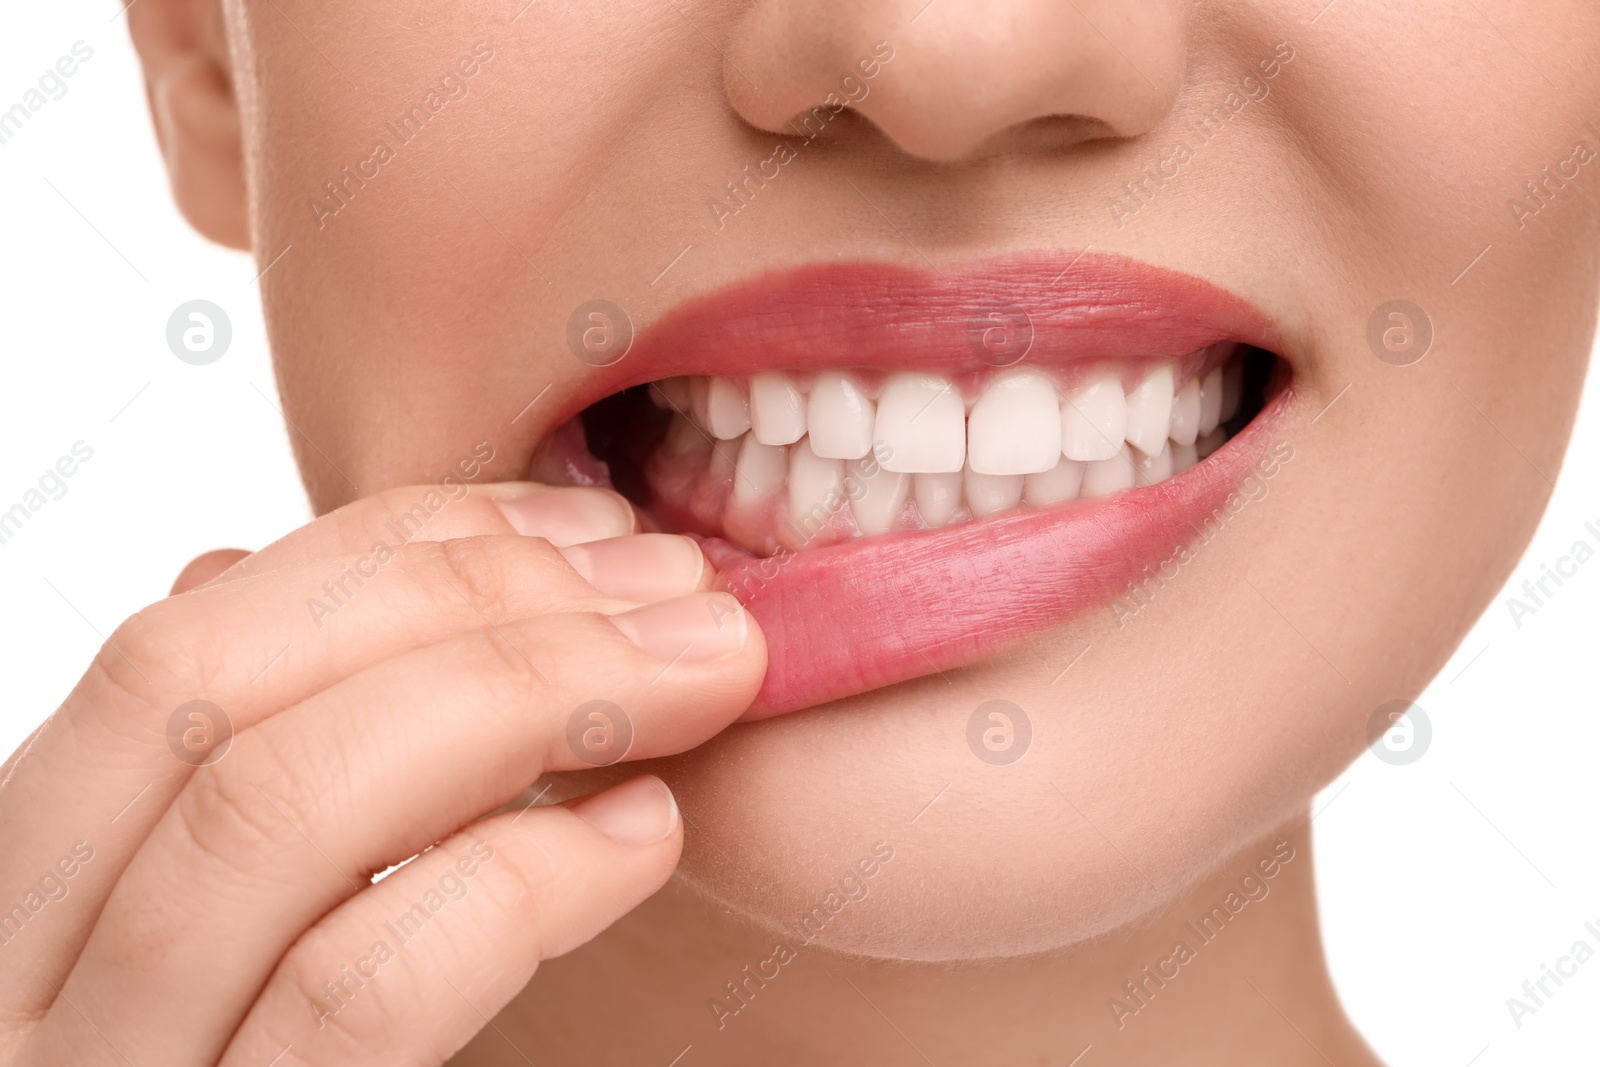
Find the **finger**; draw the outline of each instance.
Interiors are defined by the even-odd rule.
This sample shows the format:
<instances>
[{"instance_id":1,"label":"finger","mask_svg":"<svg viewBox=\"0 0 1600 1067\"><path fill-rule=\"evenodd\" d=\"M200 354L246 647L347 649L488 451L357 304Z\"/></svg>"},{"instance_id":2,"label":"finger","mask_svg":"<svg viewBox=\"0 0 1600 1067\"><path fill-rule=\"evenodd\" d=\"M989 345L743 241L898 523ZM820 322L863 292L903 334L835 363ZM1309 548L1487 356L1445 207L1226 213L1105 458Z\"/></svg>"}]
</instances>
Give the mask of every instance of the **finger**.
<instances>
[{"instance_id":1,"label":"finger","mask_svg":"<svg viewBox=\"0 0 1600 1067\"><path fill-rule=\"evenodd\" d=\"M241 577L324 556L371 553L380 545L392 548L419 541L441 541L490 533L513 533L544 538L558 547L636 533L639 529L638 517L626 499L611 490L585 487L554 487L528 482L449 487L438 486L404 487L385 491L333 510L258 551L234 567L228 577Z\"/></svg>"},{"instance_id":2,"label":"finger","mask_svg":"<svg viewBox=\"0 0 1600 1067\"><path fill-rule=\"evenodd\" d=\"M760 638L730 595L709 593L641 608L612 619L592 614L542 616L471 634L378 664L239 735L232 757L199 772L129 864L63 990L69 1006L53 1008L39 1028L63 1034L56 1052L68 1063L98 1040L70 1004L105 1004L96 1027L115 1038L132 1059L160 1050L175 1062L210 1062L281 954L301 930L364 886L368 877L514 798L545 770L577 769L595 762L570 742L569 725L596 698L607 700L613 728L628 735L627 758L651 758L691 748L736 719L754 698L765 666ZM683 644L697 622L701 631L686 655ZM220 956L231 962L224 973L206 964ZM140 1045L153 1026L161 1045ZM159 974L150 971L151 955L164 961Z\"/></svg>"},{"instance_id":3,"label":"finger","mask_svg":"<svg viewBox=\"0 0 1600 1067\"><path fill-rule=\"evenodd\" d=\"M682 829L672 797L660 780L644 775L569 807L549 807L485 820L340 907L295 943L276 970L221 1060L221 1067L259 1067L290 1047L295 1063L309 1067L438 1066L461 1047L528 982L541 960L557 957L588 941L665 884L681 850Z\"/></svg>"},{"instance_id":4,"label":"finger","mask_svg":"<svg viewBox=\"0 0 1600 1067\"><path fill-rule=\"evenodd\" d=\"M250 554L246 549L219 549L202 554L185 566L173 583L170 595L177 595L192 590L213 580Z\"/></svg>"},{"instance_id":5,"label":"finger","mask_svg":"<svg viewBox=\"0 0 1600 1067\"><path fill-rule=\"evenodd\" d=\"M23 1009L47 1005L117 875L197 764L224 754L226 738L374 663L438 640L544 611L617 611L633 605L598 592L592 583L636 593L651 581L661 591L676 582L684 592L705 586L709 568L691 540L668 535L640 535L618 542L596 542L559 551L541 539L507 536L402 545L378 579L359 586L342 584L346 597L307 597L355 570L347 560L323 560L214 584L155 605L118 632L71 696L17 762L0 796L0 812L36 812L32 818L0 818L0 853L12 861L0 878L1 900L17 900L76 847L96 853L74 876L71 896L36 923L26 911L11 926L30 935L7 946L31 977L6 992L27 994ZM219 747L185 748L191 739Z\"/></svg>"}]
</instances>

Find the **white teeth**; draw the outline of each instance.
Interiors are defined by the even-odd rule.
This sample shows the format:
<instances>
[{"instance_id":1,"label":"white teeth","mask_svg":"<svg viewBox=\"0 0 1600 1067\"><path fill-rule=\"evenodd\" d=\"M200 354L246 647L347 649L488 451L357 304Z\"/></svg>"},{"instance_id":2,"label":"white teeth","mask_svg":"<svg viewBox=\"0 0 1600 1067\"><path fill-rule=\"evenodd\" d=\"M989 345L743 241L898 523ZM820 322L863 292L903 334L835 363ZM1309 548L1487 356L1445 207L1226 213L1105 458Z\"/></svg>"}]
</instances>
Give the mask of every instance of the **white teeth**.
<instances>
[{"instance_id":1,"label":"white teeth","mask_svg":"<svg viewBox=\"0 0 1600 1067\"><path fill-rule=\"evenodd\" d=\"M753 375L750 380L750 419L753 431L759 441L771 445L792 445L807 433L805 399L789 376L781 372L764 372Z\"/></svg>"},{"instance_id":2,"label":"white teeth","mask_svg":"<svg viewBox=\"0 0 1600 1067\"><path fill-rule=\"evenodd\" d=\"M1016 507L1020 503L1024 485L1024 476L1020 474L1010 475L993 475L980 473L969 468L964 471L963 482L967 505L975 517L981 518Z\"/></svg>"},{"instance_id":3,"label":"white teeth","mask_svg":"<svg viewBox=\"0 0 1600 1067\"><path fill-rule=\"evenodd\" d=\"M1160 451L1152 455L1137 451L1133 452L1135 486L1148 486L1156 484L1172 476L1174 467L1174 459L1170 442L1163 441Z\"/></svg>"},{"instance_id":4,"label":"white teeth","mask_svg":"<svg viewBox=\"0 0 1600 1067\"><path fill-rule=\"evenodd\" d=\"M1025 480L1023 496L1027 503L1036 506L1049 506L1078 498L1086 466L1084 462L1062 457L1053 470L1028 475Z\"/></svg>"},{"instance_id":5,"label":"white teeth","mask_svg":"<svg viewBox=\"0 0 1600 1067\"><path fill-rule=\"evenodd\" d=\"M1134 390L1127 394L1128 419L1125 438L1128 443L1147 453L1158 453L1168 437L1174 396L1174 374L1171 366L1163 365L1152 370Z\"/></svg>"},{"instance_id":6,"label":"white teeth","mask_svg":"<svg viewBox=\"0 0 1600 1067\"><path fill-rule=\"evenodd\" d=\"M988 475L1023 475L1051 470L1061 454L1062 426L1059 403L1053 382L1040 371L1022 370L997 377L984 387L967 420L968 450L967 463L972 471Z\"/></svg>"},{"instance_id":7,"label":"white teeth","mask_svg":"<svg viewBox=\"0 0 1600 1067\"><path fill-rule=\"evenodd\" d=\"M733 502L737 505L752 504L775 492L782 487L788 473L787 450L784 446L773 446L762 443L752 434L745 434L739 446L733 485Z\"/></svg>"},{"instance_id":8,"label":"white teeth","mask_svg":"<svg viewBox=\"0 0 1600 1067\"><path fill-rule=\"evenodd\" d=\"M948 524L959 509L962 502L962 472L942 473L924 473L915 475L913 479L913 495L919 512L927 525L935 528Z\"/></svg>"},{"instance_id":9,"label":"white teeth","mask_svg":"<svg viewBox=\"0 0 1600 1067\"><path fill-rule=\"evenodd\" d=\"M1219 367L1211 370L1201 382L1201 407L1198 431L1201 437L1215 430L1221 419L1223 370Z\"/></svg>"},{"instance_id":10,"label":"white teeth","mask_svg":"<svg viewBox=\"0 0 1600 1067\"><path fill-rule=\"evenodd\" d=\"M1070 459L1086 461L1107 459L1116 454L1125 438L1127 425L1127 406L1120 382L1115 376L1106 375L1088 381L1063 401L1061 411L1062 425L1061 452Z\"/></svg>"},{"instance_id":11,"label":"white teeth","mask_svg":"<svg viewBox=\"0 0 1600 1067\"><path fill-rule=\"evenodd\" d=\"M1197 445L1190 444L1188 445L1173 445L1172 450L1173 474L1180 473L1194 466L1199 460Z\"/></svg>"},{"instance_id":12,"label":"white teeth","mask_svg":"<svg viewBox=\"0 0 1600 1067\"><path fill-rule=\"evenodd\" d=\"M852 515L860 532L869 536L888 532L902 511L910 489L911 475L904 473L890 471L874 460L869 460L864 464L851 464L847 476L860 479L863 490L851 500ZM863 465L874 472L869 476L862 470Z\"/></svg>"},{"instance_id":13,"label":"white teeth","mask_svg":"<svg viewBox=\"0 0 1600 1067\"><path fill-rule=\"evenodd\" d=\"M940 376L900 372L889 377L885 382L878 402L873 437L888 447L880 463L887 471L908 473L935 473L960 471L965 457L965 409L961 394L950 381Z\"/></svg>"},{"instance_id":14,"label":"white teeth","mask_svg":"<svg viewBox=\"0 0 1600 1067\"><path fill-rule=\"evenodd\" d=\"M935 529L1025 506L1048 507L1156 484L1192 468L1229 439L1224 425L1240 407L1240 368L1237 359L1175 387L1176 363L1153 367L1125 394L1117 372L1104 368L1064 395L1052 370L1031 365L977 375L970 405L951 377L902 371L878 378L831 370L811 376L772 370L741 379L701 376L653 382L648 394L658 407L671 412L659 454L675 463L704 463L707 480L720 486L731 480L727 506L747 510L776 496L781 524L783 503L799 532L790 529L785 542L819 536L846 499L858 533L873 536L910 525Z\"/></svg>"},{"instance_id":15,"label":"white teeth","mask_svg":"<svg viewBox=\"0 0 1600 1067\"><path fill-rule=\"evenodd\" d=\"M1242 361L1235 359L1224 366L1223 370L1221 392L1221 404L1219 414L1219 422L1226 423L1236 414L1241 402L1242 388Z\"/></svg>"},{"instance_id":16,"label":"white teeth","mask_svg":"<svg viewBox=\"0 0 1600 1067\"><path fill-rule=\"evenodd\" d=\"M1084 498L1094 498L1103 497L1134 486L1134 460L1128 448L1123 445L1117 454L1107 459L1086 464L1080 494Z\"/></svg>"},{"instance_id":17,"label":"white teeth","mask_svg":"<svg viewBox=\"0 0 1600 1067\"><path fill-rule=\"evenodd\" d=\"M844 478L844 464L842 460L818 458L807 438L790 448L788 479L788 497L791 513L795 519L802 520L819 508L825 517L827 509L826 500L832 495L841 492ZM822 516L813 529L817 529L828 520Z\"/></svg>"},{"instance_id":18,"label":"white teeth","mask_svg":"<svg viewBox=\"0 0 1600 1067\"><path fill-rule=\"evenodd\" d=\"M709 381L703 420L708 430L718 439L729 440L737 438L751 428L748 406L745 396L734 382L722 377L714 377Z\"/></svg>"},{"instance_id":19,"label":"white teeth","mask_svg":"<svg viewBox=\"0 0 1600 1067\"><path fill-rule=\"evenodd\" d=\"M871 450L875 413L875 406L852 377L838 372L824 372L817 376L810 391L806 417L813 450L821 457L843 459L860 459Z\"/></svg>"},{"instance_id":20,"label":"white teeth","mask_svg":"<svg viewBox=\"0 0 1600 1067\"><path fill-rule=\"evenodd\" d=\"M1173 403L1169 433L1169 437L1174 443L1182 445L1192 445L1198 436L1200 420L1201 404L1200 383L1192 376L1177 393Z\"/></svg>"}]
</instances>

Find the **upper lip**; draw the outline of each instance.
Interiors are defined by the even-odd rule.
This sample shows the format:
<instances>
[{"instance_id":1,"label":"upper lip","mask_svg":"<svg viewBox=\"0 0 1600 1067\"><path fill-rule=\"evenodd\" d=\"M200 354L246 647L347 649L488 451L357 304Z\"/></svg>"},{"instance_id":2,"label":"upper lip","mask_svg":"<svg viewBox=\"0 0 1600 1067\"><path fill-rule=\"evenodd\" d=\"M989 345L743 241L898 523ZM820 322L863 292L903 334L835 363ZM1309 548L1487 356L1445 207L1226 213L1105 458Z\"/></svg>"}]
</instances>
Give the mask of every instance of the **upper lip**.
<instances>
[{"instance_id":1,"label":"upper lip","mask_svg":"<svg viewBox=\"0 0 1600 1067\"><path fill-rule=\"evenodd\" d=\"M686 300L641 331L624 358L590 376L564 408L567 419L604 396L635 385L679 375L742 375L769 369L805 370L835 367L962 372L994 365L973 342L995 312L1013 318L1020 308L1033 335L1026 358L1031 363L1060 364L1092 359L1179 358L1219 341L1235 341L1282 353L1281 332L1267 316L1243 299L1203 279L1115 254L1092 252L1039 252L930 269L866 261L817 263L765 273Z\"/></svg>"}]
</instances>

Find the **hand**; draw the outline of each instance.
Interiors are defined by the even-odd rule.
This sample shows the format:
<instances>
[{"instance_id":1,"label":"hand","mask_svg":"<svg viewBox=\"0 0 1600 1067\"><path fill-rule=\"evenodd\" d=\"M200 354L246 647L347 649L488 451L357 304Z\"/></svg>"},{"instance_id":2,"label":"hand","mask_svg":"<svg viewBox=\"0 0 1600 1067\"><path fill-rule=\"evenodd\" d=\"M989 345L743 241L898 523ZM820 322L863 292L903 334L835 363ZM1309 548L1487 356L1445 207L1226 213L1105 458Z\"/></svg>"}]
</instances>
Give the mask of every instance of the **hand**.
<instances>
[{"instance_id":1,"label":"hand","mask_svg":"<svg viewBox=\"0 0 1600 1067\"><path fill-rule=\"evenodd\" d=\"M765 646L755 623L728 595L708 592L712 570L688 538L640 533L623 498L602 490L506 484L394 490L332 512L251 556L210 554L189 567L174 594L119 626L63 705L0 770L0 1065L153 1067L442 1064L527 982L539 963L584 943L662 886L678 859L683 831L669 790L647 775L567 805L506 807L541 774L605 762L668 755L705 742L749 707L765 670ZM594 717L579 708L597 699L623 709ZM379 882L370 876L415 856Z\"/></svg>"}]
</instances>

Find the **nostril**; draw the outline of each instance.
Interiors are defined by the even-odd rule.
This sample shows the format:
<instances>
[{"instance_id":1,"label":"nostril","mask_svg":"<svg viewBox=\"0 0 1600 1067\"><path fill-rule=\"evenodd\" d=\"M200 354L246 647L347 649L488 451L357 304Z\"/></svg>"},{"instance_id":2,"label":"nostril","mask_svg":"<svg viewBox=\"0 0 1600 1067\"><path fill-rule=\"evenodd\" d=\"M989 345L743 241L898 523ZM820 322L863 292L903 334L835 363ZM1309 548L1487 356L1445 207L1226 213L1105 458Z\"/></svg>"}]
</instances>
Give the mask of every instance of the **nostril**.
<instances>
[{"instance_id":1,"label":"nostril","mask_svg":"<svg viewBox=\"0 0 1600 1067\"><path fill-rule=\"evenodd\" d=\"M1176 0L1158 0L1128 12L1125 0L1080 0L1066 4L1006 0L978 5L938 3L901 10L892 5L827 0L805 4L768 0L754 4L732 29L725 51L724 88L733 107L749 124L775 133L794 134L797 117L857 111L908 156L949 163L989 150L1052 149L1108 136L1133 137L1150 131L1170 113L1183 84L1187 60L1186 9Z\"/></svg>"}]
</instances>

